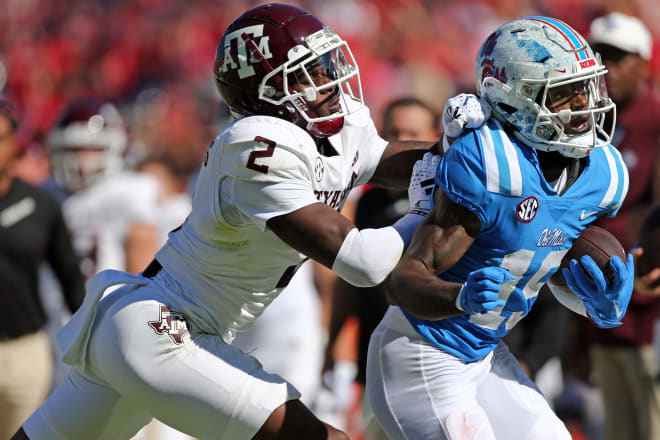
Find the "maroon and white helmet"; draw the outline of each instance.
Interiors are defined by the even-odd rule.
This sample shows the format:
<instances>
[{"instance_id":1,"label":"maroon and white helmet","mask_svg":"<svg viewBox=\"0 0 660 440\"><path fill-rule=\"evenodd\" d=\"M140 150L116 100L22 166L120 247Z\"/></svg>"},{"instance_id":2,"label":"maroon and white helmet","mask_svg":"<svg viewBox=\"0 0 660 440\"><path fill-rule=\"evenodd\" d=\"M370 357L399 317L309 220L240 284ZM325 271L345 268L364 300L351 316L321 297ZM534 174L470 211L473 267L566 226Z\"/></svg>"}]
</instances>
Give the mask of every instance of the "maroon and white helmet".
<instances>
[{"instance_id":1,"label":"maroon and white helmet","mask_svg":"<svg viewBox=\"0 0 660 440\"><path fill-rule=\"evenodd\" d=\"M53 177L56 182L72 192L88 187L104 177L115 174L123 169L125 152L127 147L127 133L122 119L115 105L94 97L76 99L65 108L47 138L47 143Z\"/></svg>"},{"instance_id":2,"label":"maroon and white helmet","mask_svg":"<svg viewBox=\"0 0 660 440\"><path fill-rule=\"evenodd\" d=\"M343 117L362 108L363 102L358 66L346 42L314 16L297 7L280 4L267 4L248 10L231 23L223 35L217 49L214 66L215 81L220 94L235 116L267 115L284 119L296 124L315 136L326 137L337 133L343 127ZM307 104L326 92L328 88L339 94L340 109L332 114L324 116L318 114ZM323 73L323 81L313 74L321 68ZM297 90L292 89L293 83L305 85Z\"/></svg>"}]
</instances>

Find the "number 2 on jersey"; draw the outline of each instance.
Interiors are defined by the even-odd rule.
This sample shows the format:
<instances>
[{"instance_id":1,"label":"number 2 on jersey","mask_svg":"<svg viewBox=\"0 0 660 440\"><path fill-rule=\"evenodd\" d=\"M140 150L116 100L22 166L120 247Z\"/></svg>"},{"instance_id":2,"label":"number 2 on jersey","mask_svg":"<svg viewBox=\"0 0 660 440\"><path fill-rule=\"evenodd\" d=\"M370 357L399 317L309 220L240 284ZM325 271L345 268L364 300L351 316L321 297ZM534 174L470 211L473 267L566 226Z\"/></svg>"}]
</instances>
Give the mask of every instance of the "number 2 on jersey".
<instances>
[{"instance_id":1,"label":"number 2 on jersey","mask_svg":"<svg viewBox=\"0 0 660 440\"><path fill-rule=\"evenodd\" d=\"M273 156L276 144L275 142L269 139L265 138L261 136L258 136L253 139L257 142L263 143L268 146L266 150L256 150L250 152L246 166L247 168L263 173L267 173L269 168L267 165L259 164L255 161L260 158L272 157Z\"/></svg>"}]
</instances>

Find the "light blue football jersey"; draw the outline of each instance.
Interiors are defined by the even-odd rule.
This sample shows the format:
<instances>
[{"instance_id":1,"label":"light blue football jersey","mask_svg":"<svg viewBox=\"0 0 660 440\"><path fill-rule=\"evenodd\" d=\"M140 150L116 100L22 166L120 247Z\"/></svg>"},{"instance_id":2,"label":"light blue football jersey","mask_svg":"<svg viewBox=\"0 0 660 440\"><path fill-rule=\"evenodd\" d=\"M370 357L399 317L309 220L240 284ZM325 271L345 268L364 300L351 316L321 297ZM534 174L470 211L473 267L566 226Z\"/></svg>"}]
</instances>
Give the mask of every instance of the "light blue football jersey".
<instances>
[{"instance_id":1,"label":"light blue football jersey","mask_svg":"<svg viewBox=\"0 0 660 440\"><path fill-rule=\"evenodd\" d=\"M508 136L497 121L491 120L479 129L471 131L457 140L443 157L436 176L436 185L447 194L452 201L465 207L475 213L481 222L481 229L474 243L454 266L439 276L445 280L464 283L470 272L488 266L499 266L508 269L516 279L502 285L498 296L507 301L505 306L480 315L462 315L437 321L422 320L406 313L407 318L420 334L432 344L468 362L484 358L521 318L526 315L534 303L540 288L558 268L563 257L583 229L601 215L615 216L628 190L628 172L619 152L612 145L594 149L586 159L586 164L577 180L560 197L544 178L535 150ZM521 290L526 301L522 304L516 303L514 297L509 297L515 288Z\"/></svg>"}]
</instances>

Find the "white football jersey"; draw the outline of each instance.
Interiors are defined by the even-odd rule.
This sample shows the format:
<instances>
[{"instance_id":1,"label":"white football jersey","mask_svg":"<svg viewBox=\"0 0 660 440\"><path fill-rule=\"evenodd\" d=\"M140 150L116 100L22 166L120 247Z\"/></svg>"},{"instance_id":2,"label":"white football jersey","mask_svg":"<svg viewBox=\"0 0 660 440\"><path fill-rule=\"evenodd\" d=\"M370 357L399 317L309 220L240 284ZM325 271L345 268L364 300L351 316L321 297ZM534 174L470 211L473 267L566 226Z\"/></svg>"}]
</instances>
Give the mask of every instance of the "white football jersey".
<instances>
[{"instance_id":1,"label":"white football jersey","mask_svg":"<svg viewBox=\"0 0 660 440\"><path fill-rule=\"evenodd\" d=\"M220 334L227 343L231 343L236 331L245 330L286 285L305 257L279 239L266 225L268 219L291 212L320 201L339 211L351 189L368 181L373 175L387 144L377 133L368 109L364 108L346 118L343 130L328 139L338 154L333 156L320 155L313 138L298 126L278 118L263 116L253 116L234 121L218 135L205 157L193 198L193 210L181 229L170 234L168 242L157 254L157 259L167 271L190 295L171 299L176 306L204 331Z\"/></svg>"},{"instance_id":2,"label":"white football jersey","mask_svg":"<svg viewBox=\"0 0 660 440\"><path fill-rule=\"evenodd\" d=\"M130 225L137 222L155 224L161 187L153 176L132 172L125 172L105 179L89 187L73 194L63 202L62 207L66 223L71 231L75 250L81 258L83 272L87 278L102 270L109 269L125 270L125 256L124 243L126 234Z\"/></svg>"}]
</instances>

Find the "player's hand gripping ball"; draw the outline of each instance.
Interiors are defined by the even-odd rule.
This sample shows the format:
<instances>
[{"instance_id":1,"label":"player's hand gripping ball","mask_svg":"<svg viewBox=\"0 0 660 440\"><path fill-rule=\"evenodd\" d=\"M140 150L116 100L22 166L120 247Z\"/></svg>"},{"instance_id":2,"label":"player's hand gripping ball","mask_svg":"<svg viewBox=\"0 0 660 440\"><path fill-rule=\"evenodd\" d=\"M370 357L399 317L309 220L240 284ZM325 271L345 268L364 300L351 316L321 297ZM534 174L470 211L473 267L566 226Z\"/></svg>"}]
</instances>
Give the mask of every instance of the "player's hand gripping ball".
<instances>
[{"instance_id":1,"label":"player's hand gripping ball","mask_svg":"<svg viewBox=\"0 0 660 440\"><path fill-rule=\"evenodd\" d=\"M566 286L582 299L590 318L600 327L607 328L620 325L629 303L633 288L634 276L634 267L632 255L626 255L621 245L613 235L601 228L592 226L585 229L578 238L573 242L573 246L564 257L557 273L552 276L551 280L554 284Z\"/></svg>"}]
</instances>

